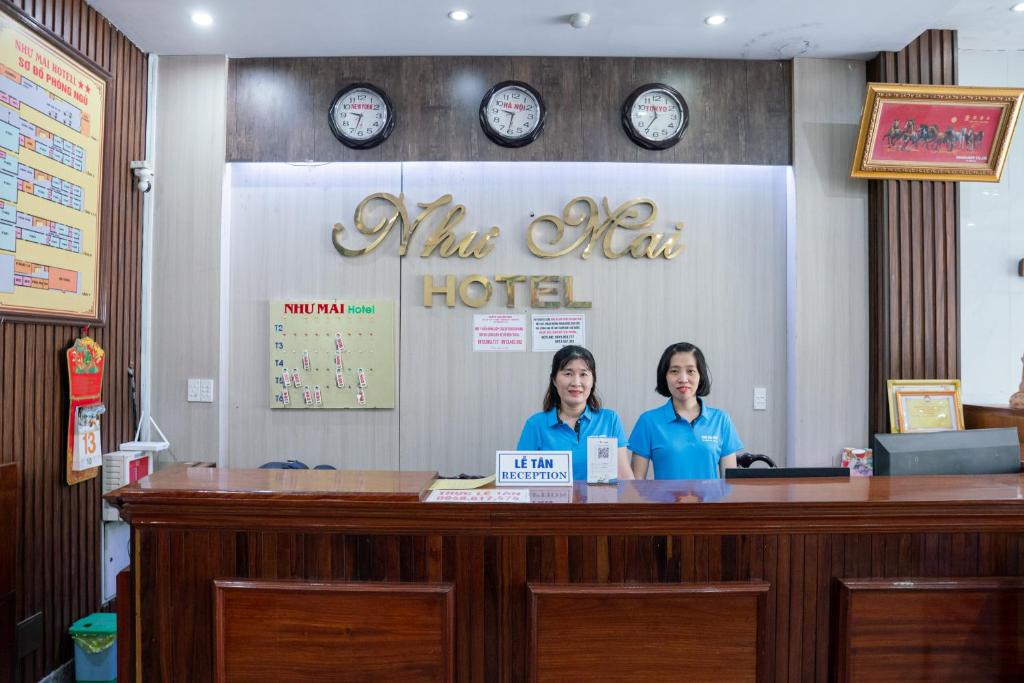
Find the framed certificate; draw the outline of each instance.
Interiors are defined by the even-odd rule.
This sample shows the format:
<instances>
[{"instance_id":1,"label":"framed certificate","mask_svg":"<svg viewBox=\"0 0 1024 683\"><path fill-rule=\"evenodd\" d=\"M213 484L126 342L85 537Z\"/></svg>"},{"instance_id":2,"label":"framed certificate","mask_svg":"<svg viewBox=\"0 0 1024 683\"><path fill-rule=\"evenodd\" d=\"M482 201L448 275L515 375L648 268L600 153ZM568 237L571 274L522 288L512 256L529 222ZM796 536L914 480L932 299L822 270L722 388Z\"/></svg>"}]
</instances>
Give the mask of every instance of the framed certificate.
<instances>
[{"instance_id":1,"label":"framed certificate","mask_svg":"<svg viewBox=\"0 0 1024 683\"><path fill-rule=\"evenodd\" d=\"M949 390L915 391L896 391L896 402L899 433L947 431L958 431L963 429L962 413L958 392Z\"/></svg>"},{"instance_id":2,"label":"framed certificate","mask_svg":"<svg viewBox=\"0 0 1024 683\"><path fill-rule=\"evenodd\" d=\"M928 379L906 380L889 379L887 383L888 395L888 405L890 433L901 433L901 422L898 417L898 394L905 392L924 392L929 393L954 391L957 415L960 426L955 429L963 429L963 417L960 390L961 385L959 379Z\"/></svg>"}]
</instances>

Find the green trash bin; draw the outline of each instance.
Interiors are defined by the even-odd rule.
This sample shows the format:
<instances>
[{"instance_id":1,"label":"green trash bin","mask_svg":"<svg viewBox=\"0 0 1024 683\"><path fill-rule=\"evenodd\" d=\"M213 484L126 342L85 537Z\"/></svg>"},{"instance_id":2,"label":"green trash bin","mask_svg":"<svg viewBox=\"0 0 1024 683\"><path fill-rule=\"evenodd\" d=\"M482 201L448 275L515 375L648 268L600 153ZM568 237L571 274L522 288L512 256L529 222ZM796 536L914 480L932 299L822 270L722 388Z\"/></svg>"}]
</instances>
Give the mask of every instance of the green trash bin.
<instances>
[{"instance_id":1,"label":"green trash bin","mask_svg":"<svg viewBox=\"0 0 1024 683\"><path fill-rule=\"evenodd\" d=\"M75 648L75 675L77 683L116 683L117 674L116 627L116 613L94 613L75 622L69 629Z\"/></svg>"}]
</instances>

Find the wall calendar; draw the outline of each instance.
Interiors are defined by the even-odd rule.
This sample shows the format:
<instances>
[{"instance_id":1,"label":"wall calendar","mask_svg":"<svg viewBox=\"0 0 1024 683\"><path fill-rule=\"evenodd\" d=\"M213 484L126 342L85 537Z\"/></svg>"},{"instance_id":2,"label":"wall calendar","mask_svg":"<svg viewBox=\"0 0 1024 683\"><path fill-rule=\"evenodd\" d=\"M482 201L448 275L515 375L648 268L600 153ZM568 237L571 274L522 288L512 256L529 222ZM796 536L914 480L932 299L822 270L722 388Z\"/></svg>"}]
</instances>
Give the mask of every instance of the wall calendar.
<instances>
[{"instance_id":1,"label":"wall calendar","mask_svg":"<svg viewBox=\"0 0 1024 683\"><path fill-rule=\"evenodd\" d=\"M390 300L289 300L270 300L269 307L269 380L271 409L322 409L395 408L394 302Z\"/></svg>"}]
</instances>

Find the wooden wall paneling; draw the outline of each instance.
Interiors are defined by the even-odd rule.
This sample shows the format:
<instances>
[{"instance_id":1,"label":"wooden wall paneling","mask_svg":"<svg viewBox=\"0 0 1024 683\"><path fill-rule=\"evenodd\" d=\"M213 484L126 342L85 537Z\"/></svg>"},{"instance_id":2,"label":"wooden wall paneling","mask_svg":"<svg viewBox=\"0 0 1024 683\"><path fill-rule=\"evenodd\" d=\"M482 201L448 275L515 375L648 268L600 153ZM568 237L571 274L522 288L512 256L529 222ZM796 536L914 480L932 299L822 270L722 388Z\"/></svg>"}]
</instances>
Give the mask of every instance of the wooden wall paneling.
<instances>
[{"instance_id":1,"label":"wooden wall paneling","mask_svg":"<svg viewBox=\"0 0 1024 683\"><path fill-rule=\"evenodd\" d=\"M837 585L835 660L835 681L967 680L978 681L1014 680L1024 668L1024 582L1019 578L962 578L958 579L872 580L840 580Z\"/></svg>"},{"instance_id":2,"label":"wooden wall paneling","mask_svg":"<svg viewBox=\"0 0 1024 683\"><path fill-rule=\"evenodd\" d=\"M729 164L743 163L745 159L744 151L747 145L748 128L745 110L748 94L745 69L740 62L729 60L707 60L705 93L714 93L703 102L703 116L715 125L704 128L704 163Z\"/></svg>"},{"instance_id":3,"label":"wooden wall paneling","mask_svg":"<svg viewBox=\"0 0 1024 683\"><path fill-rule=\"evenodd\" d=\"M653 680L668 671L684 672L689 679L707 681L768 681L761 644L765 635L764 607L768 586L761 582L614 586L586 584L563 586L528 584L530 611L530 681L584 680L599 670L604 680ZM708 638L715 640L715 648L708 649Z\"/></svg>"},{"instance_id":4,"label":"wooden wall paneling","mask_svg":"<svg viewBox=\"0 0 1024 683\"><path fill-rule=\"evenodd\" d=\"M0 467L0 538L4 539L0 552L0 678L9 678L13 680L15 663L17 658L15 632L17 607L16 598L18 562L17 557L21 542L19 531L19 480L17 463L2 463Z\"/></svg>"},{"instance_id":5,"label":"wooden wall paneling","mask_svg":"<svg viewBox=\"0 0 1024 683\"><path fill-rule=\"evenodd\" d=\"M1019 439L1021 446L1021 457L1024 461L1024 409L1013 409L1005 405L977 405L965 404L963 407L965 427L968 429L1013 427L1017 429Z\"/></svg>"},{"instance_id":6,"label":"wooden wall paneling","mask_svg":"<svg viewBox=\"0 0 1024 683\"><path fill-rule=\"evenodd\" d=\"M302 119L313 135L313 152L310 158L320 161L383 161L382 150L396 144L395 135L401 126L409 125L405 118L405 108L396 103L397 72L395 63L392 59L369 58L314 58L310 63L311 85L312 94L310 111L305 114ZM328 110L336 94L344 87L357 82L370 82L384 90L396 109L396 127L387 141L374 148L359 150L349 148L336 139L328 125Z\"/></svg>"},{"instance_id":7,"label":"wooden wall paneling","mask_svg":"<svg viewBox=\"0 0 1024 683\"><path fill-rule=\"evenodd\" d=\"M816 562L816 574L813 582L808 588L809 593L813 595L816 605L814 612L815 625L810 642L814 648L814 658L813 679L821 681L827 680L829 663L829 640L831 632L831 600L830 591L835 562L834 564L836 535L823 534L818 537L818 544ZM808 674L812 671L808 665Z\"/></svg>"},{"instance_id":8,"label":"wooden wall paneling","mask_svg":"<svg viewBox=\"0 0 1024 683\"><path fill-rule=\"evenodd\" d=\"M312 69L317 60L310 58L290 58L280 59L259 58L242 60L229 60L229 79L227 105L227 139L229 143L229 160L234 161L308 161L314 159L314 138ZM327 127L325 111L319 125Z\"/></svg>"},{"instance_id":9,"label":"wooden wall paneling","mask_svg":"<svg viewBox=\"0 0 1024 683\"><path fill-rule=\"evenodd\" d=\"M804 628L802 604L805 598L802 592L804 575L804 542L806 537L802 535L792 535L790 541L790 569L787 612L789 616L789 636L788 669L787 680L797 679L805 658L802 649L804 642Z\"/></svg>"},{"instance_id":10,"label":"wooden wall paneling","mask_svg":"<svg viewBox=\"0 0 1024 683\"><path fill-rule=\"evenodd\" d=\"M688 128L675 146L663 151L647 150L636 145L627 138L617 115L615 130L634 150L632 156L638 161L658 163L715 163L707 158L707 131L717 129L718 123L709 113L720 94L709 77L710 64L716 60L691 59L681 60L642 58L631 59L634 68L630 79L612 83L618 87L617 98L600 103L600 108L620 112L623 102L636 88L648 83L663 83L677 89L687 102L690 118ZM735 143L735 139L723 141L727 144Z\"/></svg>"},{"instance_id":11,"label":"wooden wall paneling","mask_svg":"<svg viewBox=\"0 0 1024 683\"><path fill-rule=\"evenodd\" d=\"M582 97L581 60L577 58L542 57L528 60L517 60L512 63L513 78L530 84L542 94L548 110L544 130L536 141L524 147L512 150L511 159L518 161L542 161L556 159L579 159L583 153L583 136L581 110L586 106L600 106L604 108L614 108L614 103L596 102Z\"/></svg>"},{"instance_id":12,"label":"wooden wall paneling","mask_svg":"<svg viewBox=\"0 0 1024 683\"><path fill-rule=\"evenodd\" d=\"M506 161L519 158L520 151L502 147L490 141L482 131L478 116L480 103L485 93L496 83L513 78L516 60L478 57L458 57L445 60L429 57L410 57L397 60L399 100L407 124L395 133L398 144L387 150L387 159L395 161L440 161L449 160ZM549 111L555 103L548 102Z\"/></svg>"},{"instance_id":13,"label":"wooden wall paneling","mask_svg":"<svg viewBox=\"0 0 1024 683\"><path fill-rule=\"evenodd\" d=\"M959 377L959 352L958 187L956 183L909 181L869 181L869 210L872 343L870 355L870 431L887 431L886 379ZM956 84L956 31L927 31L899 53L883 53L868 65L869 81L938 84Z\"/></svg>"},{"instance_id":14,"label":"wooden wall paneling","mask_svg":"<svg viewBox=\"0 0 1024 683\"><path fill-rule=\"evenodd\" d=\"M732 60L563 58L553 57L507 58L485 57L391 57L387 58L297 58L232 60L228 69L228 161L419 161L442 160L630 161L777 164L790 164L790 68L786 62L747 62ZM636 86L653 81L663 81L681 89L691 109L691 129L677 146L661 153L639 149L624 136L619 118L622 102ZM390 139L372 150L349 150L333 140L326 123L326 109L341 84L368 78L386 89L398 111L398 124ZM478 107L484 93L495 83L512 78L529 82L540 90L548 105L549 119L539 141L523 148L509 149L490 142L479 128Z\"/></svg>"},{"instance_id":15,"label":"wooden wall paneling","mask_svg":"<svg viewBox=\"0 0 1024 683\"><path fill-rule=\"evenodd\" d=\"M348 680L353 676L377 680L453 680L454 594L451 584L316 583L255 581L226 581L215 581L216 682L241 681L255 678L286 679Z\"/></svg>"},{"instance_id":16,"label":"wooden wall paneling","mask_svg":"<svg viewBox=\"0 0 1024 683\"><path fill-rule=\"evenodd\" d=\"M500 651L499 670L504 673L504 681L521 681L527 678L527 658L523 656L524 641L520 634L527 633L528 617L526 593L527 575L527 543L525 538L514 536L501 538L498 554L500 584L496 587L499 592L499 601L496 607L500 618L499 627Z\"/></svg>"},{"instance_id":17,"label":"wooden wall paneling","mask_svg":"<svg viewBox=\"0 0 1024 683\"><path fill-rule=\"evenodd\" d=\"M775 622L773 630L775 634L775 648L774 675L771 679L778 681L787 680L788 675L790 628L789 610L790 606L791 576L791 535L778 535L776 538L777 548L775 574L772 586L775 597Z\"/></svg>"},{"instance_id":18,"label":"wooden wall paneling","mask_svg":"<svg viewBox=\"0 0 1024 683\"><path fill-rule=\"evenodd\" d=\"M140 618L161 620L142 657L144 680L208 680L213 653L209 632L213 579L231 577L239 566L254 579L318 581L325 549L334 575L348 562L343 581L451 583L456 597L456 675L473 680L522 680L526 675L522 644L527 637L527 583L543 584L557 591L596 587L620 591L624 581L637 590L675 588L680 581L663 568L675 564L683 583L716 583L727 577L764 584L763 622L768 626L758 658L778 681L827 680L829 661L828 640L833 633L831 588L835 580L860 576L893 581L927 578L1014 576L1022 564L1019 533L914 532L910 533L771 533L764 536L703 534L665 539L661 535L587 536L443 534L439 536L373 535L263 530L253 534L260 542L239 541L251 535L246 531L162 530L141 532L137 567L142 571ZM436 571L412 569L417 562L406 554L420 547L432 547ZM611 584L579 579L600 571L601 561L610 564ZM164 578L154 582L153 575L164 572Z\"/></svg>"},{"instance_id":19,"label":"wooden wall paneling","mask_svg":"<svg viewBox=\"0 0 1024 683\"><path fill-rule=\"evenodd\" d=\"M635 73L635 59L589 57L580 59L579 93L576 99L584 105L580 108L580 132L583 144L578 159L582 161L604 161L637 162L641 148L628 138L621 125L621 105L631 92L644 82L638 82ZM685 145L692 149L695 145L692 131L687 131L677 147Z\"/></svg>"},{"instance_id":20,"label":"wooden wall paneling","mask_svg":"<svg viewBox=\"0 0 1024 683\"><path fill-rule=\"evenodd\" d=\"M765 164L779 164L782 159L792 159L791 138L793 63L790 59L770 61L744 61L748 100L745 109L745 153L746 163Z\"/></svg>"},{"instance_id":21,"label":"wooden wall paneling","mask_svg":"<svg viewBox=\"0 0 1024 683\"><path fill-rule=\"evenodd\" d=\"M483 554L486 539L480 537L458 537L455 542L455 550L451 560L454 566L454 602L455 628L458 635L454 650L457 676L459 680L484 680L487 663L485 659L485 642L487 635L484 630L486 606L484 569L485 565Z\"/></svg>"},{"instance_id":22,"label":"wooden wall paneling","mask_svg":"<svg viewBox=\"0 0 1024 683\"><path fill-rule=\"evenodd\" d=\"M117 679L128 683L136 680L135 669L135 604L134 578L130 568L126 568L117 574Z\"/></svg>"},{"instance_id":23,"label":"wooden wall paneling","mask_svg":"<svg viewBox=\"0 0 1024 683\"><path fill-rule=\"evenodd\" d=\"M0 325L3 348L2 374L11 390L0 397L3 426L0 430L0 461L13 461L21 464L21 544L17 552L20 577L17 606L18 620L42 611L44 623L43 645L20 662L19 681L37 681L71 657L71 645L65 631L72 621L99 608L99 479L68 488L61 484L64 474L61 457L66 447L67 392L66 368L61 356L73 338L82 334L79 327L5 322ZM69 46L111 72L112 118L105 123L110 146L104 150L110 161L103 188L108 195L103 256L107 312L107 324L90 331L108 354L103 398L108 408L103 421L104 450L113 450L133 433L128 412L125 369L129 363L138 368L141 202L127 178L128 161L144 155L144 115L147 73L146 57L94 10L79 0L56 2L11 2L62 38Z\"/></svg>"}]
</instances>

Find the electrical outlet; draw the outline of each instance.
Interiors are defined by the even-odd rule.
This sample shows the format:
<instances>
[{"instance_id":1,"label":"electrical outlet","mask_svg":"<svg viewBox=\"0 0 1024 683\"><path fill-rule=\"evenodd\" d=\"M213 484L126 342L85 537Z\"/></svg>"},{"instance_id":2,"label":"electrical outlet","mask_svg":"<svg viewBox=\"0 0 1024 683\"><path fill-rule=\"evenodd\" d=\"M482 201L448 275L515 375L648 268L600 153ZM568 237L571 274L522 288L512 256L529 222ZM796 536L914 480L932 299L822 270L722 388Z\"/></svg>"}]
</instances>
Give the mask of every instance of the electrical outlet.
<instances>
[{"instance_id":1,"label":"electrical outlet","mask_svg":"<svg viewBox=\"0 0 1024 683\"><path fill-rule=\"evenodd\" d=\"M214 379L204 379L190 378L188 381L187 402L203 402L212 403L214 400L213 394L214 388Z\"/></svg>"},{"instance_id":2,"label":"electrical outlet","mask_svg":"<svg viewBox=\"0 0 1024 683\"><path fill-rule=\"evenodd\" d=\"M200 395L199 400L202 402L207 402L212 403L214 400L213 394L214 388L214 379L202 379L200 382Z\"/></svg>"},{"instance_id":3,"label":"electrical outlet","mask_svg":"<svg viewBox=\"0 0 1024 683\"><path fill-rule=\"evenodd\" d=\"M761 411L767 410L767 387L755 387L753 393L753 409Z\"/></svg>"}]
</instances>

